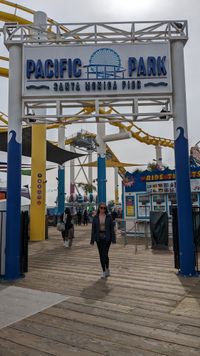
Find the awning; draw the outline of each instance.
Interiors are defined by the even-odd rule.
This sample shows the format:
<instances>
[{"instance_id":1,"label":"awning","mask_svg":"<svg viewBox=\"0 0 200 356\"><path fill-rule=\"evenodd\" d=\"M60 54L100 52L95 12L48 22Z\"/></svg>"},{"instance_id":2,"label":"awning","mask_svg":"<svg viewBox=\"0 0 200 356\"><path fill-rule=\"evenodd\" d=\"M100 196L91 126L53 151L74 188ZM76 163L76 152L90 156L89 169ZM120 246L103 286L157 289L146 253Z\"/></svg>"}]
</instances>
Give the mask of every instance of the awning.
<instances>
[{"instance_id":1,"label":"awning","mask_svg":"<svg viewBox=\"0 0 200 356\"><path fill-rule=\"evenodd\" d=\"M139 166L143 166L146 164L131 163L127 163L114 161L110 160L106 160L106 167L119 167L117 168L124 167ZM81 166L86 167L97 167L97 161L93 161L93 162L81 164Z\"/></svg>"},{"instance_id":2,"label":"awning","mask_svg":"<svg viewBox=\"0 0 200 356\"><path fill-rule=\"evenodd\" d=\"M46 160L52 162L62 165L65 162L85 155L83 154L76 153L68 151L67 151L56 146L47 140L46 142L47 156ZM28 128L23 128L22 133L22 155L24 156L31 157L31 127L26 127ZM0 151L7 152L7 132L0 132Z\"/></svg>"}]
</instances>

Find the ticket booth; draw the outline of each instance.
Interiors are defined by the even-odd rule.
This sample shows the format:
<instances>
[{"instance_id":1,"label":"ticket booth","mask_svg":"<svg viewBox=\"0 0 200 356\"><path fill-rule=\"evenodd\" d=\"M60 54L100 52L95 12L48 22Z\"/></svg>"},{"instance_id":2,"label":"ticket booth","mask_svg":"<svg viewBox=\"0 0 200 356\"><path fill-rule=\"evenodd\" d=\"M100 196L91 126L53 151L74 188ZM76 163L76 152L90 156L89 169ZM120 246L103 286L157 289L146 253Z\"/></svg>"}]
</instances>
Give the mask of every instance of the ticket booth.
<instances>
[{"instance_id":1,"label":"ticket booth","mask_svg":"<svg viewBox=\"0 0 200 356\"><path fill-rule=\"evenodd\" d=\"M137 217L140 219L149 219L151 207L151 198L150 194L142 193L141 194L137 194Z\"/></svg>"},{"instance_id":2,"label":"ticket booth","mask_svg":"<svg viewBox=\"0 0 200 356\"><path fill-rule=\"evenodd\" d=\"M167 212L170 219L172 215L172 206L177 205L176 192L176 179L175 170L166 169L162 171L157 170L155 171L148 171L131 173L127 172L123 181L123 190L125 198L124 200L124 217L127 222L128 220L128 227L135 220L149 220L150 211L161 212ZM200 167L191 167L191 197L193 206L200 206Z\"/></svg>"},{"instance_id":3,"label":"ticket booth","mask_svg":"<svg viewBox=\"0 0 200 356\"><path fill-rule=\"evenodd\" d=\"M168 216L171 217L172 215L172 207L177 205L176 193L175 195L175 193L169 193L167 197L168 199Z\"/></svg>"},{"instance_id":4,"label":"ticket booth","mask_svg":"<svg viewBox=\"0 0 200 356\"><path fill-rule=\"evenodd\" d=\"M156 211L165 212L167 210L166 205L166 194L153 194L152 197L152 211Z\"/></svg>"}]
</instances>

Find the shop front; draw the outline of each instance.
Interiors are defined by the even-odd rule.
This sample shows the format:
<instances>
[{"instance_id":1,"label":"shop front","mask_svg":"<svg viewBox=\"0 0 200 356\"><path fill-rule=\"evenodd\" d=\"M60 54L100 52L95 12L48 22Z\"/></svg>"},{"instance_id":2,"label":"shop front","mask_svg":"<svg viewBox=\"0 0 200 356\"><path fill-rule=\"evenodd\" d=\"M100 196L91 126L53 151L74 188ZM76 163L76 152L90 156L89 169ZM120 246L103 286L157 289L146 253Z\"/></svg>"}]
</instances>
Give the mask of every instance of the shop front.
<instances>
[{"instance_id":1,"label":"shop front","mask_svg":"<svg viewBox=\"0 0 200 356\"><path fill-rule=\"evenodd\" d=\"M175 170L166 169L162 171L147 171L131 173L127 172L123 181L124 209L124 217L126 221L139 220L149 220L150 211L156 211L167 212L169 219L172 215L172 206L177 204L176 193L176 177ZM192 168L190 176L191 190L191 196L192 206L200 206L200 168Z\"/></svg>"}]
</instances>

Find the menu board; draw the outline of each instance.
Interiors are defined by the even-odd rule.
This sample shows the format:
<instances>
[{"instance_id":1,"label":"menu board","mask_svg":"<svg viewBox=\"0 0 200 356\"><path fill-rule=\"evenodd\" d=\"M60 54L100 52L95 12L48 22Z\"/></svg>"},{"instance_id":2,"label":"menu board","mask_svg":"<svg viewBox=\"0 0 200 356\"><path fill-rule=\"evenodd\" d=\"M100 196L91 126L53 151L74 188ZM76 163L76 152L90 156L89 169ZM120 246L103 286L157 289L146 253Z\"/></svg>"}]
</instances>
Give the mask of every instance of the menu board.
<instances>
[{"instance_id":1,"label":"menu board","mask_svg":"<svg viewBox=\"0 0 200 356\"><path fill-rule=\"evenodd\" d=\"M156 181L157 182L147 182L146 184L146 188L148 193L172 193L176 192L176 181L164 181L160 182Z\"/></svg>"},{"instance_id":2,"label":"menu board","mask_svg":"<svg viewBox=\"0 0 200 356\"><path fill-rule=\"evenodd\" d=\"M200 191L200 179L192 179L191 182L191 190L192 192L196 192Z\"/></svg>"},{"instance_id":3,"label":"menu board","mask_svg":"<svg viewBox=\"0 0 200 356\"><path fill-rule=\"evenodd\" d=\"M146 185L146 189L148 193L175 193L176 191L176 181L158 181L154 182L147 182ZM191 184L191 191L194 192L200 192L200 179L192 179L190 180Z\"/></svg>"},{"instance_id":4,"label":"menu board","mask_svg":"<svg viewBox=\"0 0 200 356\"><path fill-rule=\"evenodd\" d=\"M146 194L142 194L138 196L138 217L148 217L150 213L150 196Z\"/></svg>"}]
</instances>

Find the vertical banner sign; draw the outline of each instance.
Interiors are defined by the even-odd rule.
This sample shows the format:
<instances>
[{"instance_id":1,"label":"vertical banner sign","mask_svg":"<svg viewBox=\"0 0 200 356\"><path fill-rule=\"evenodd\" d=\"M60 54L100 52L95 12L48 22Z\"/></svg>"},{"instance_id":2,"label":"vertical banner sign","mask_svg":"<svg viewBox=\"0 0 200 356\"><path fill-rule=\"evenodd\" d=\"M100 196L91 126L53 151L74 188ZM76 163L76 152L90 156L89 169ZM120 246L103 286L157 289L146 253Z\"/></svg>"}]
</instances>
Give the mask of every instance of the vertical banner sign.
<instances>
[{"instance_id":1,"label":"vertical banner sign","mask_svg":"<svg viewBox=\"0 0 200 356\"><path fill-rule=\"evenodd\" d=\"M32 165L31 188L31 204L30 235L30 239L36 241L45 240L45 211L46 181L46 125L42 124L38 124L32 126Z\"/></svg>"},{"instance_id":2,"label":"vertical banner sign","mask_svg":"<svg viewBox=\"0 0 200 356\"><path fill-rule=\"evenodd\" d=\"M134 217L135 215L135 197L132 195L129 196L128 194L126 197L126 216L129 217Z\"/></svg>"}]
</instances>

